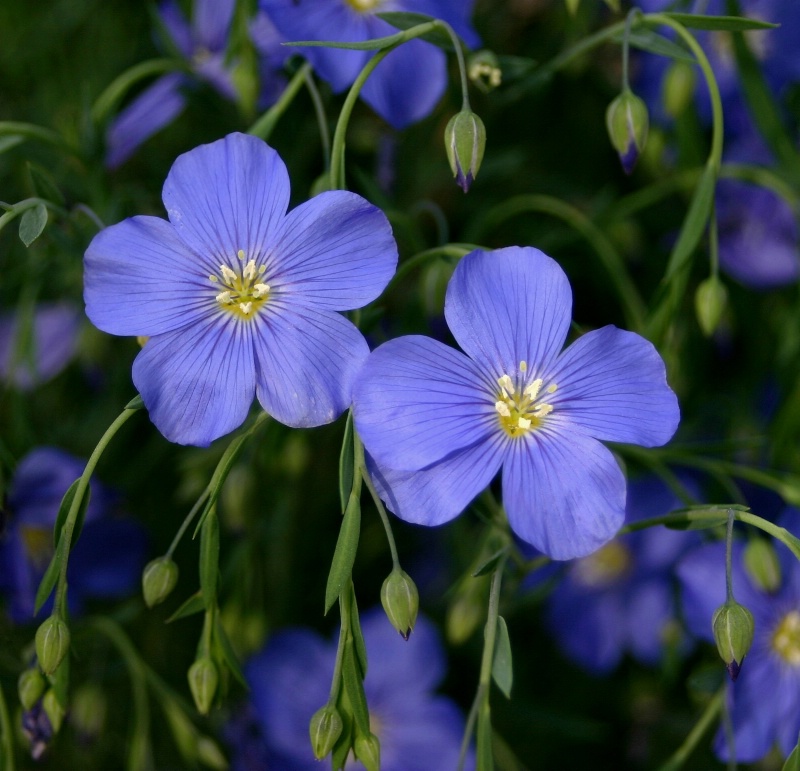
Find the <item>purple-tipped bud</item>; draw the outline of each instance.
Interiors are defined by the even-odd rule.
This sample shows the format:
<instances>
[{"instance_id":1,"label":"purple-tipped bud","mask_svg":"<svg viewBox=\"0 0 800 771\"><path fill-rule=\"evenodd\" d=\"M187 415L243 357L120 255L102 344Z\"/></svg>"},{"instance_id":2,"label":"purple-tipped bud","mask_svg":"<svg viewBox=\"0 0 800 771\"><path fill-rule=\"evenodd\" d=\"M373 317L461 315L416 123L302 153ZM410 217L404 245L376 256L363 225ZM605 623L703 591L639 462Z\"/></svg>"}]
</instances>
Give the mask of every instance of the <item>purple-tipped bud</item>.
<instances>
[{"instance_id":1,"label":"purple-tipped bud","mask_svg":"<svg viewBox=\"0 0 800 771\"><path fill-rule=\"evenodd\" d=\"M445 143L449 162L457 183L466 194L477 174L484 155L486 134L484 125L481 119L470 110L462 110L450 119L445 130Z\"/></svg>"},{"instance_id":2,"label":"purple-tipped bud","mask_svg":"<svg viewBox=\"0 0 800 771\"><path fill-rule=\"evenodd\" d=\"M699 325L704 335L709 336L716 330L727 304L727 293L726 289L717 276L710 276L698 286L695 296L695 309Z\"/></svg>"},{"instance_id":3,"label":"purple-tipped bud","mask_svg":"<svg viewBox=\"0 0 800 771\"><path fill-rule=\"evenodd\" d=\"M732 681L736 680L740 672L743 660L751 646L754 634L754 622L753 617L749 610L735 601L731 600L726 602L715 611L712 620L713 633L721 657L725 663Z\"/></svg>"},{"instance_id":4,"label":"purple-tipped bud","mask_svg":"<svg viewBox=\"0 0 800 771\"><path fill-rule=\"evenodd\" d=\"M354 747L355 754L358 760L363 764L367 771L380 771L380 744L378 738L373 733L366 736L362 735L357 737Z\"/></svg>"},{"instance_id":5,"label":"purple-tipped bud","mask_svg":"<svg viewBox=\"0 0 800 771\"><path fill-rule=\"evenodd\" d=\"M35 668L25 670L21 673L18 679L18 694L20 702L24 710L31 710L36 703L41 697L47 685L46 681L39 670Z\"/></svg>"},{"instance_id":6,"label":"purple-tipped bud","mask_svg":"<svg viewBox=\"0 0 800 771\"><path fill-rule=\"evenodd\" d=\"M55 672L69 649L70 641L70 632L66 622L55 616L51 616L42 623L37 630L35 637L35 647L40 668L44 673L49 675Z\"/></svg>"},{"instance_id":7,"label":"purple-tipped bud","mask_svg":"<svg viewBox=\"0 0 800 771\"><path fill-rule=\"evenodd\" d=\"M178 567L170 557L163 556L150 562L144 569L142 576L142 586L144 599L147 607L151 608L165 600L177 583L178 577Z\"/></svg>"},{"instance_id":8,"label":"purple-tipped bud","mask_svg":"<svg viewBox=\"0 0 800 771\"><path fill-rule=\"evenodd\" d=\"M649 125L648 112L645 103L627 88L608 106L606 113L606 123L611 143L618 153L624 170L627 175L631 173L646 142Z\"/></svg>"},{"instance_id":9,"label":"purple-tipped bud","mask_svg":"<svg viewBox=\"0 0 800 771\"><path fill-rule=\"evenodd\" d=\"M188 680L191 692L197 709L203 715L208 714L215 696L219 678L217 667L211 659L206 656L195 661L191 666L188 672Z\"/></svg>"},{"instance_id":10,"label":"purple-tipped bud","mask_svg":"<svg viewBox=\"0 0 800 771\"><path fill-rule=\"evenodd\" d=\"M32 708L23 712L21 729L30 744L30 752L33 759L38 761L42 758L54 735L53 728L41 702L37 702Z\"/></svg>"},{"instance_id":11,"label":"purple-tipped bud","mask_svg":"<svg viewBox=\"0 0 800 771\"><path fill-rule=\"evenodd\" d=\"M419 602L418 590L415 584L405 571L395 568L385 580L381 589L381 603L390 622L405 640L409 638L417 617Z\"/></svg>"},{"instance_id":12,"label":"purple-tipped bud","mask_svg":"<svg viewBox=\"0 0 800 771\"><path fill-rule=\"evenodd\" d=\"M780 562L774 548L770 542L762 538L755 538L749 542L745 548L743 557L746 571L755 585L769 593L775 592L781 585L782 579Z\"/></svg>"},{"instance_id":13,"label":"purple-tipped bud","mask_svg":"<svg viewBox=\"0 0 800 771\"><path fill-rule=\"evenodd\" d=\"M312 748L316 759L321 760L331 752L343 729L343 721L335 707L331 704L326 704L312 716L309 726L309 730Z\"/></svg>"}]
</instances>

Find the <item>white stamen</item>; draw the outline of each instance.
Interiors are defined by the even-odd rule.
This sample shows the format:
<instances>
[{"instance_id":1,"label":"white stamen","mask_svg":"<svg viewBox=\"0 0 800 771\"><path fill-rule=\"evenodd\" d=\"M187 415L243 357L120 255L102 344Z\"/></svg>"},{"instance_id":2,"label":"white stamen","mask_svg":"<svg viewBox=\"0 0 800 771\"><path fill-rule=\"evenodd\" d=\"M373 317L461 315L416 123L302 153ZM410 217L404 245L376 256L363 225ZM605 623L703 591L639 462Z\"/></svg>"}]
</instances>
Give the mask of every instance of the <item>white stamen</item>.
<instances>
[{"instance_id":1,"label":"white stamen","mask_svg":"<svg viewBox=\"0 0 800 771\"><path fill-rule=\"evenodd\" d=\"M541 388L543 381L541 378L537 378L528 385L524 390L524 395L528 396L531 400L535 400Z\"/></svg>"},{"instance_id":2,"label":"white stamen","mask_svg":"<svg viewBox=\"0 0 800 771\"><path fill-rule=\"evenodd\" d=\"M216 301L222 304L228 304L232 302L231 295L231 291L223 291L216 296Z\"/></svg>"},{"instance_id":3,"label":"white stamen","mask_svg":"<svg viewBox=\"0 0 800 771\"><path fill-rule=\"evenodd\" d=\"M251 302L243 302L239 303L239 307L242 312L246 315L251 312L252 304Z\"/></svg>"},{"instance_id":4,"label":"white stamen","mask_svg":"<svg viewBox=\"0 0 800 771\"><path fill-rule=\"evenodd\" d=\"M511 413L509 408L507 404L503 401L497 401L495 404L495 409L501 416L506 417L510 417Z\"/></svg>"},{"instance_id":5,"label":"white stamen","mask_svg":"<svg viewBox=\"0 0 800 771\"><path fill-rule=\"evenodd\" d=\"M511 379L506 373L502 377L498 378L498 383L500 386L502 388L510 394L514 394L515 388Z\"/></svg>"},{"instance_id":6,"label":"white stamen","mask_svg":"<svg viewBox=\"0 0 800 771\"><path fill-rule=\"evenodd\" d=\"M531 420L519 416L518 423L518 427L522 429L529 429L531 425Z\"/></svg>"},{"instance_id":7,"label":"white stamen","mask_svg":"<svg viewBox=\"0 0 800 771\"><path fill-rule=\"evenodd\" d=\"M255 278L256 274L256 267L255 262L252 258L244 268L243 273L243 278L247 280L251 280Z\"/></svg>"},{"instance_id":8,"label":"white stamen","mask_svg":"<svg viewBox=\"0 0 800 771\"><path fill-rule=\"evenodd\" d=\"M553 406L549 404L542 404L537 407L533 414L538 418L544 417L549 414L553 411Z\"/></svg>"},{"instance_id":9,"label":"white stamen","mask_svg":"<svg viewBox=\"0 0 800 771\"><path fill-rule=\"evenodd\" d=\"M242 249L238 249L237 256L239 260L243 261L245 257L245 253Z\"/></svg>"},{"instance_id":10,"label":"white stamen","mask_svg":"<svg viewBox=\"0 0 800 771\"><path fill-rule=\"evenodd\" d=\"M230 268L226 265L220 265L220 270L224 279L226 283L230 284L236 281L237 277L236 273Z\"/></svg>"},{"instance_id":11,"label":"white stamen","mask_svg":"<svg viewBox=\"0 0 800 771\"><path fill-rule=\"evenodd\" d=\"M257 299L260 299L268 294L270 290L270 286L263 283L259 283L254 286L253 296Z\"/></svg>"}]
</instances>

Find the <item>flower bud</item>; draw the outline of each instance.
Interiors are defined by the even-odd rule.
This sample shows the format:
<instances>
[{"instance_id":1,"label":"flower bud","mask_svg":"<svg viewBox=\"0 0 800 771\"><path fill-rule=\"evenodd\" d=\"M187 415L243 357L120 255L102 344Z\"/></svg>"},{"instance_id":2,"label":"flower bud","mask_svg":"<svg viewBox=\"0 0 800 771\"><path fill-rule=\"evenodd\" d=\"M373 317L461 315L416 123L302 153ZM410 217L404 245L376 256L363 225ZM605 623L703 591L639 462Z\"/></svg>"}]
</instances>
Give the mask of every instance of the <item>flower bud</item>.
<instances>
[{"instance_id":1,"label":"flower bud","mask_svg":"<svg viewBox=\"0 0 800 771\"><path fill-rule=\"evenodd\" d=\"M367 771L380 771L380 743L376 735L370 733L369 735L364 735L358 736L355 742L354 749L356 757L363 764Z\"/></svg>"},{"instance_id":2,"label":"flower bud","mask_svg":"<svg viewBox=\"0 0 800 771\"><path fill-rule=\"evenodd\" d=\"M646 142L649 125L648 113L645 103L626 88L608 107L606 113L606 123L611 143L618 153L624 170L627 175L631 173Z\"/></svg>"},{"instance_id":3,"label":"flower bud","mask_svg":"<svg viewBox=\"0 0 800 771\"><path fill-rule=\"evenodd\" d=\"M41 697L45 689L47 684L45 679L38 668L31 668L22 672L18 679L18 693L20 702L24 710L30 710Z\"/></svg>"},{"instance_id":4,"label":"flower bud","mask_svg":"<svg viewBox=\"0 0 800 771\"><path fill-rule=\"evenodd\" d=\"M66 711L59 701L54 689L50 688L44 695L42 699L42 707L51 725L54 734L58 733L62 724Z\"/></svg>"},{"instance_id":5,"label":"flower bud","mask_svg":"<svg viewBox=\"0 0 800 771\"><path fill-rule=\"evenodd\" d=\"M55 616L51 616L40 625L35 636L35 648L40 667L44 673L49 675L55 672L69 649L70 641L70 632L66 622Z\"/></svg>"},{"instance_id":6,"label":"flower bud","mask_svg":"<svg viewBox=\"0 0 800 771\"><path fill-rule=\"evenodd\" d=\"M672 118L678 117L687 107L693 96L696 78L694 66L688 62L675 60L667 71L663 81L662 92L662 99L665 111Z\"/></svg>"},{"instance_id":7,"label":"flower bud","mask_svg":"<svg viewBox=\"0 0 800 771\"><path fill-rule=\"evenodd\" d=\"M217 667L211 659L206 656L195 661L191 666L188 672L188 680L190 688L196 707L201 714L208 714L214 699L219 679Z\"/></svg>"},{"instance_id":8,"label":"flower bud","mask_svg":"<svg viewBox=\"0 0 800 771\"><path fill-rule=\"evenodd\" d=\"M754 636L754 622L753 617L749 610L735 601L729 600L717 609L714 614L712 620L713 633L721 657L725 663L731 680L735 681L739 674L743 659L749 650Z\"/></svg>"},{"instance_id":9,"label":"flower bud","mask_svg":"<svg viewBox=\"0 0 800 771\"><path fill-rule=\"evenodd\" d=\"M226 759L219 747L217 743L207 736L201 736L197 741L197 757L203 765L218 771L226 771L228 764Z\"/></svg>"},{"instance_id":10,"label":"flower bud","mask_svg":"<svg viewBox=\"0 0 800 771\"><path fill-rule=\"evenodd\" d=\"M448 640L454 645L458 645L466 641L485 620L486 611L483 599L486 588L486 577L470 578L461 584L454 598L448 607L445 627Z\"/></svg>"},{"instance_id":11,"label":"flower bud","mask_svg":"<svg viewBox=\"0 0 800 771\"><path fill-rule=\"evenodd\" d=\"M395 568L385 580L382 586L380 596L383 607L390 622L405 640L409 638L417 617L419 602L418 591L415 584L405 571Z\"/></svg>"},{"instance_id":12,"label":"flower bud","mask_svg":"<svg viewBox=\"0 0 800 771\"><path fill-rule=\"evenodd\" d=\"M313 715L310 721L309 730L312 748L316 759L321 760L331 752L343 729L343 721L335 707L331 704L326 704Z\"/></svg>"},{"instance_id":13,"label":"flower bud","mask_svg":"<svg viewBox=\"0 0 800 771\"><path fill-rule=\"evenodd\" d=\"M445 130L445 142L448 158L457 183L466 193L476 176L482 161L485 145L485 128L483 122L475 113L467 109L456 114L449 121Z\"/></svg>"},{"instance_id":14,"label":"flower bud","mask_svg":"<svg viewBox=\"0 0 800 771\"><path fill-rule=\"evenodd\" d=\"M749 542L745 548L743 557L746 571L755 585L767 592L774 592L780 587L782 578L780 564L775 550L770 542L762 538L755 538Z\"/></svg>"},{"instance_id":15,"label":"flower bud","mask_svg":"<svg viewBox=\"0 0 800 771\"><path fill-rule=\"evenodd\" d=\"M142 575L142 586L145 603L149 609L164 601L172 591L177 582L179 569L172 559L166 556L162 556L150 562L145 568Z\"/></svg>"},{"instance_id":16,"label":"flower bud","mask_svg":"<svg viewBox=\"0 0 800 771\"><path fill-rule=\"evenodd\" d=\"M102 733L104 727L107 710L106 698L102 690L95 685L85 684L76 690L70 701L70 722L75 728L81 737L87 739L94 739Z\"/></svg>"},{"instance_id":17,"label":"flower bud","mask_svg":"<svg viewBox=\"0 0 800 771\"><path fill-rule=\"evenodd\" d=\"M700 327L704 335L709 336L714 332L721 318L727 304L727 290L718 277L712 275L701 283L698 287L695 296L695 309Z\"/></svg>"}]
</instances>

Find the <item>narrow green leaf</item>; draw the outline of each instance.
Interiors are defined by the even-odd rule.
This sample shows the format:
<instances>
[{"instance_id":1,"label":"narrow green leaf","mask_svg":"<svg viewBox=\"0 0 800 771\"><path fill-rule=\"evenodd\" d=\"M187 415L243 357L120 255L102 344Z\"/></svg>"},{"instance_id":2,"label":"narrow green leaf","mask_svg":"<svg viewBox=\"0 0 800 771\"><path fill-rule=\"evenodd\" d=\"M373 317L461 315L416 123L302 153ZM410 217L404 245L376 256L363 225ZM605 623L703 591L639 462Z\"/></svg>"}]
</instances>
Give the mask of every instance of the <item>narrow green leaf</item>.
<instances>
[{"instance_id":1,"label":"narrow green leaf","mask_svg":"<svg viewBox=\"0 0 800 771\"><path fill-rule=\"evenodd\" d=\"M375 14L377 16L398 29L405 31L414 27L434 21L434 18L424 14L405 12L386 12ZM424 40L446 50L453 50L453 42L451 36L440 27L418 37L418 39Z\"/></svg>"},{"instance_id":2,"label":"narrow green leaf","mask_svg":"<svg viewBox=\"0 0 800 771\"><path fill-rule=\"evenodd\" d=\"M60 504L59 509L54 527L53 538L54 546L57 546L60 539L62 529L68 517L80 479L80 477L72 483L66 492ZM80 536L84 522L86 512L91 496L91 488L87 486L83 499L80 503L77 513L71 540L70 550L74 547Z\"/></svg>"},{"instance_id":3,"label":"narrow green leaf","mask_svg":"<svg viewBox=\"0 0 800 771\"><path fill-rule=\"evenodd\" d=\"M342 513L345 510L353 484L354 464L353 432L352 417L352 410L349 410L347 416L340 455L339 470L339 490Z\"/></svg>"},{"instance_id":4,"label":"narrow green leaf","mask_svg":"<svg viewBox=\"0 0 800 771\"><path fill-rule=\"evenodd\" d=\"M678 13L664 13L687 28L703 30L739 32L743 31L773 29L781 25L746 17L730 16L713 16Z\"/></svg>"},{"instance_id":5,"label":"narrow green leaf","mask_svg":"<svg viewBox=\"0 0 800 771\"><path fill-rule=\"evenodd\" d=\"M217 616L214 639L218 644L218 651L222 654L222 658L233 675L239 683L247 689L249 689L247 682L241 670L240 664L222 624Z\"/></svg>"},{"instance_id":6,"label":"narrow green leaf","mask_svg":"<svg viewBox=\"0 0 800 771\"><path fill-rule=\"evenodd\" d=\"M331 767L333 771L341 771L345 766L354 742L354 720L352 708L344 688L340 688L336 708L342 720L343 726L342 731L331 753Z\"/></svg>"},{"instance_id":7,"label":"narrow green leaf","mask_svg":"<svg viewBox=\"0 0 800 771\"><path fill-rule=\"evenodd\" d=\"M25 137L18 135L8 135L0 137L0 155L25 141Z\"/></svg>"},{"instance_id":8,"label":"narrow green leaf","mask_svg":"<svg viewBox=\"0 0 800 771\"><path fill-rule=\"evenodd\" d=\"M339 49L354 50L378 50L386 48L403 41L404 37L404 33L400 32L393 35L359 42L325 41L313 41L315 40L286 42L281 45L295 47L327 47Z\"/></svg>"},{"instance_id":9,"label":"narrow green leaf","mask_svg":"<svg viewBox=\"0 0 800 771\"><path fill-rule=\"evenodd\" d=\"M672 522L664 524L668 529L681 531L709 529L725 525L728 518L723 516L718 519L688 520L681 522Z\"/></svg>"},{"instance_id":10,"label":"narrow green leaf","mask_svg":"<svg viewBox=\"0 0 800 771\"><path fill-rule=\"evenodd\" d=\"M800 771L800 737L798 743L787 758L782 768L782 771Z\"/></svg>"},{"instance_id":11,"label":"narrow green leaf","mask_svg":"<svg viewBox=\"0 0 800 771\"><path fill-rule=\"evenodd\" d=\"M143 409L145 405L140 395L137 394L134 398L129 401L125 406L125 409L136 410Z\"/></svg>"},{"instance_id":12,"label":"narrow green leaf","mask_svg":"<svg viewBox=\"0 0 800 771\"><path fill-rule=\"evenodd\" d=\"M696 60L692 54L681 45L651 30L642 29L631 33L629 37L630 45L642 50L658 55L695 64ZM621 43L623 35L621 34L614 37L615 42Z\"/></svg>"},{"instance_id":13,"label":"narrow green leaf","mask_svg":"<svg viewBox=\"0 0 800 771\"><path fill-rule=\"evenodd\" d=\"M28 171L37 197L63 205L66 203L65 199L61 191L58 187L49 171L38 165L29 161L27 164Z\"/></svg>"},{"instance_id":14,"label":"narrow green leaf","mask_svg":"<svg viewBox=\"0 0 800 771\"><path fill-rule=\"evenodd\" d=\"M34 615L36 615L47 600L54 588L58 579L63 561L66 557L66 541L62 538L58 544L46 571L39 585L35 599Z\"/></svg>"},{"instance_id":15,"label":"narrow green leaf","mask_svg":"<svg viewBox=\"0 0 800 771\"><path fill-rule=\"evenodd\" d=\"M509 550L509 546L505 545L493 554L479 567L472 573L473 578L485 575L493 571L499 561Z\"/></svg>"},{"instance_id":16,"label":"narrow green leaf","mask_svg":"<svg viewBox=\"0 0 800 771\"><path fill-rule=\"evenodd\" d=\"M219 523L215 508L211 508L205 520L201 532L199 568L201 590L204 598L206 609L210 610L216 602L217 584L219 569Z\"/></svg>"},{"instance_id":17,"label":"narrow green leaf","mask_svg":"<svg viewBox=\"0 0 800 771\"><path fill-rule=\"evenodd\" d=\"M171 623L181 618L187 617L201 612L207 609L202 591L199 590L191 596L167 619L166 623Z\"/></svg>"},{"instance_id":18,"label":"narrow green leaf","mask_svg":"<svg viewBox=\"0 0 800 771\"><path fill-rule=\"evenodd\" d=\"M351 602L351 606L350 622L354 645L358 663L360 667L362 678L366 677L367 671L367 655L365 643L362 632L356 600L354 585L350 581Z\"/></svg>"},{"instance_id":19,"label":"narrow green leaf","mask_svg":"<svg viewBox=\"0 0 800 771\"><path fill-rule=\"evenodd\" d=\"M512 654L506 622L502 616L498 616L494 653L492 665L492 676L496 684L506 697L510 699L513 677Z\"/></svg>"},{"instance_id":20,"label":"narrow green leaf","mask_svg":"<svg viewBox=\"0 0 800 771\"><path fill-rule=\"evenodd\" d=\"M46 206L42 203L38 203L32 208L25 210L20 219L19 230L19 237L27 248L41 235L47 223L48 215Z\"/></svg>"},{"instance_id":21,"label":"narrow green leaf","mask_svg":"<svg viewBox=\"0 0 800 771\"><path fill-rule=\"evenodd\" d=\"M361 518L360 499L351 493L343 518L333 557L330 571L327 582L325 597L325 615L329 611L338 598L346 583L350 578L358 546L360 532Z\"/></svg>"},{"instance_id":22,"label":"narrow green leaf","mask_svg":"<svg viewBox=\"0 0 800 771\"><path fill-rule=\"evenodd\" d=\"M476 738L476 771L493 771L494 767L492 747L492 735L491 716L488 702L481 706L478 716Z\"/></svg>"},{"instance_id":23,"label":"narrow green leaf","mask_svg":"<svg viewBox=\"0 0 800 771\"><path fill-rule=\"evenodd\" d=\"M363 687L363 681L357 664L355 649L352 638L346 640L343 654L342 667L342 677L343 685L353 710L354 718L358 733L365 735L370 734L369 713Z\"/></svg>"}]
</instances>

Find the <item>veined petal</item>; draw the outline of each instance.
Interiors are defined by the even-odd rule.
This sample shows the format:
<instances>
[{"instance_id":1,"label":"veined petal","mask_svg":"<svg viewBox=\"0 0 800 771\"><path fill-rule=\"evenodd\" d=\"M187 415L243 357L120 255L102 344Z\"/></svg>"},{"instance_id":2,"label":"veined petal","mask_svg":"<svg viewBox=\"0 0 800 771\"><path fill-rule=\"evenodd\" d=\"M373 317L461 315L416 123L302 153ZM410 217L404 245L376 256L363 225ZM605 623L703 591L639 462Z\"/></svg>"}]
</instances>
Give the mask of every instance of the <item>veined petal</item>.
<instances>
[{"instance_id":1,"label":"veined petal","mask_svg":"<svg viewBox=\"0 0 800 771\"><path fill-rule=\"evenodd\" d=\"M322 193L291 211L285 218L271 244L267 270L271 287L276 291L291 293L292 302L330 310L348 310L362 307L379 296L396 269L397 249L389 222L380 210L359 196L345 191L331 191Z\"/></svg>"},{"instance_id":2,"label":"veined petal","mask_svg":"<svg viewBox=\"0 0 800 771\"><path fill-rule=\"evenodd\" d=\"M506 445L498 434L467 449L460 450L428 467L414 471L398 471L378 465L372 457L367 454L367 466L377 491L389 510L404 521L430 526L440 525L453 519L466 509L470 502L487 487L499 470L506 452Z\"/></svg>"},{"instance_id":3,"label":"veined petal","mask_svg":"<svg viewBox=\"0 0 800 771\"><path fill-rule=\"evenodd\" d=\"M597 439L631 443L648 447L659 446L669 441L678 426L680 414L676 396L667 383L664 362L652 344L637 334L607 326L583 335L562 354L552 369L551 378L559 388L549 400L553 407L553 416L566 417Z\"/></svg>"},{"instance_id":4,"label":"veined petal","mask_svg":"<svg viewBox=\"0 0 800 771\"><path fill-rule=\"evenodd\" d=\"M257 397L266 412L280 422L293 427L319 426L333 421L350 406L353 382L369 352L368 345L356 327L340 314L326 310L302 309L301 315L281 305L257 318L254 336L255 351L258 362L257 383Z\"/></svg>"},{"instance_id":5,"label":"veined petal","mask_svg":"<svg viewBox=\"0 0 800 771\"><path fill-rule=\"evenodd\" d=\"M133 363L133 381L143 400L153 423L169 441L206 447L214 440L237 428L246 418L253 400L255 388L255 371L252 339L246 324L220 312L186 328L150 338Z\"/></svg>"},{"instance_id":6,"label":"veined petal","mask_svg":"<svg viewBox=\"0 0 800 771\"><path fill-rule=\"evenodd\" d=\"M106 332L119 335L156 335L172 331L193 322L208 309L216 311L215 289L208 276L218 268L192 252L177 236L173 227L167 222L156 217L136 216L104 229L93 238L85 254L84 295L87 315L96 326Z\"/></svg>"},{"instance_id":7,"label":"veined petal","mask_svg":"<svg viewBox=\"0 0 800 771\"><path fill-rule=\"evenodd\" d=\"M465 352L497 377L516 372L520 361L525 361L533 377L542 377L563 346L570 324L572 297L567 277L557 263L539 250L529 247L509 247L493 251L476 250L465 256L456 267L446 293L445 316L454 337Z\"/></svg>"},{"instance_id":8,"label":"veined petal","mask_svg":"<svg viewBox=\"0 0 800 771\"><path fill-rule=\"evenodd\" d=\"M193 10L192 26L196 44L212 52L224 52L227 43L229 30L235 7L235 0L195 0Z\"/></svg>"},{"instance_id":9,"label":"veined petal","mask_svg":"<svg viewBox=\"0 0 800 771\"><path fill-rule=\"evenodd\" d=\"M217 265L235 260L239 250L243 250L247 258L258 261L265 256L268 236L284 216L288 205L290 190L288 174L285 166L275 150L258 138L240 133L233 133L220 140L196 148L178 157L167 176L162 195L170 221L183 241L194 251L209 258Z\"/></svg>"},{"instance_id":10,"label":"veined petal","mask_svg":"<svg viewBox=\"0 0 800 771\"><path fill-rule=\"evenodd\" d=\"M503 500L511 527L517 535L554 559L562 560L584 556L596 550L614 536L624 520L626 490L624 477L611 452L594 439L574 429L567 437L559 433L538 431L513 442L503 469Z\"/></svg>"},{"instance_id":11,"label":"veined petal","mask_svg":"<svg viewBox=\"0 0 800 771\"><path fill-rule=\"evenodd\" d=\"M497 386L486 380L474 362L453 348L423 336L407 336L384 343L371 354L358 378L353 395L355 424L365 446L381 466L410 471L426 467L461 449L486 441L494 433L502 435L492 395Z\"/></svg>"},{"instance_id":12,"label":"veined petal","mask_svg":"<svg viewBox=\"0 0 800 771\"><path fill-rule=\"evenodd\" d=\"M159 6L158 10L159 22L165 29L180 52L187 58L191 57L193 48L192 31L182 10L176 0L164 0Z\"/></svg>"}]
</instances>

